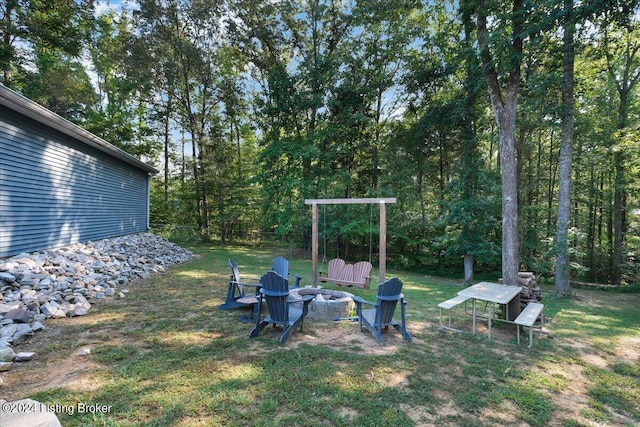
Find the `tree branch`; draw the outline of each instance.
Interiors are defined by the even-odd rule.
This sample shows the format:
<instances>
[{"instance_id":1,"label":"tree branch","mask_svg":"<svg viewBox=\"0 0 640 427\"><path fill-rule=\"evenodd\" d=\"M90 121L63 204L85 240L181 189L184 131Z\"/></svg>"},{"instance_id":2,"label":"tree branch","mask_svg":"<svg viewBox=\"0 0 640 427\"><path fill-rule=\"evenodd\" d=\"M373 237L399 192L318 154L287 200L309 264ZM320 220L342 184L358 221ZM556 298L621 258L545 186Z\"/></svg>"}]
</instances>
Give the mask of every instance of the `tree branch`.
<instances>
[{"instance_id":1,"label":"tree branch","mask_svg":"<svg viewBox=\"0 0 640 427\"><path fill-rule=\"evenodd\" d=\"M504 107L504 101L498 80L498 75L495 69L492 56L488 45L487 36L487 21L486 8L484 0L478 0L476 9L477 19L477 36L480 49L480 56L483 67L483 71L489 90L493 105L496 106Z\"/></svg>"}]
</instances>

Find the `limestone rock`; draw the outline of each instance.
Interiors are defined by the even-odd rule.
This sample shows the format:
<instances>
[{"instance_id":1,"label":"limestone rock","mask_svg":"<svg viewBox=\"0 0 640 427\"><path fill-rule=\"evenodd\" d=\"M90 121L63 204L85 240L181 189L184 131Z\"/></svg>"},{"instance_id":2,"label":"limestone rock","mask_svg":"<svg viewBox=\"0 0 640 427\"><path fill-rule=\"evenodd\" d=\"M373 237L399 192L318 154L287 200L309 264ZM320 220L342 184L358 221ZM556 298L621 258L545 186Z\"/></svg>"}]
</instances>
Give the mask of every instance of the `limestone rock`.
<instances>
[{"instance_id":1,"label":"limestone rock","mask_svg":"<svg viewBox=\"0 0 640 427\"><path fill-rule=\"evenodd\" d=\"M15 354L14 362L25 362L31 360L35 354L34 352L19 352Z\"/></svg>"},{"instance_id":2,"label":"limestone rock","mask_svg":"<svg viewBox=\"0 0 640 427\"><path fill-rule=\"evenodd\" d=\"M87 314L91 308L91 304L88 301L84 300L84 302L79 302L75 304L73 309L72 316L82 316Z\"/></svg>"},{"instance_id":3,"label":"limestone rock","mask_svg":"<svg viewBox=\"0 0 640 427\"><path fill-rule=\"evenodd\" d=\"M8 342L11 342L10 339L17 330L18 328L17 324L12 323L7 325L6 325L1 329L0 330L0 339L5 339L7 343Z\"/></svg>"},{"instance_id":4,"label":"limestone rock","mask_svg":"<svg viewBox=\"0 0 640 427\"><path fill-rule=\"evenodd\" d=\"M22 308L16 308L11 310L4 315L4 319L10 319L14 321L12 322L19 323L25 323L29 322L31 316L29 311L25 310Z\"/></svg>"},{"instance_id":5,"label":"limestone rock","mask_svg":"<svg viewBox=\"0 0 640 427\"><path fill-rule=\"evenodd\" d=\"M16 277L13 275L9 273L5 272L0 272L0 281L2 281L8 284L14 283L16 281Z\"/></svg>"},{"instance_id":6,"label":"limestone rock","mask_svg":"<svg viewBox=\"0 0 640 427\"><path fill-rule=\"evenodd\" d=\"M15 358L15 354L12 348L10 347L2 347L4 348L0 348L0 362L13 362Z\"/></svg>"},{"instance_id":7,"label":"limestone rock","mask_svg":"<svg viewBox=\"0 0 640 427\"><path fill-rule=\"evenodd\" d=\"M135 279L147 278L156 273L165 271L172 265L190 260L194 254L160 237L149 233L140 233L130 235L69 245L64 247L30 253L23 253L7 259L0 260L0 323L2 327L0 341L16 345L32 335L34 331L42 329L46 319L88 314L93 304L105 299L115 297L124 298L128 291L121 288L130 286Z\"/></svg>"},{"instance_id":8,"label":"limestone rock","mask_svg":"<svg viewBox=\"0 0 640 427\"><path fill-rule=\"evenodd\" d=\"M12 337L11 336L11 341L14 346L19 344L25 341L29 337L33 336L33 332L29 324L14 324L17 328Z\"/></svg>"}]
</instances>

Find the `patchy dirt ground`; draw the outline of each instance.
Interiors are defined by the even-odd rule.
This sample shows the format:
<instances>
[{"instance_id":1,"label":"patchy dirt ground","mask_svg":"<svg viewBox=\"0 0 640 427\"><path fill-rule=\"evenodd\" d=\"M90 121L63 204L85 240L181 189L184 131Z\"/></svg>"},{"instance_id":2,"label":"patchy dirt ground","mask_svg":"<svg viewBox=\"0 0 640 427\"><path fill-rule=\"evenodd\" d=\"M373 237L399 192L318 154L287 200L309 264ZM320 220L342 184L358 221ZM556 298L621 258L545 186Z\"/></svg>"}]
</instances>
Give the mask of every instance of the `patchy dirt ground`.
<instances>
[{"instance_id":1,"label":"patchy dirt ground","mask_svg":"<svg viewBox=\"0 0 640 427\"><path fill-rule=\"evenodd\" d=\"M48 321L46 329L38 332L29 340L14 348L15 351L24 351L35 352L34 358L28 362L14 364L13 369L2 374L3 382L0 392L0 397L9 401L18 400L44 389L62 387L74 390L89 390L99 387L93 376L102 368L90 358L82 355L83 350L89 342L85 342L81 339L77 341L77 347L69 356L67 348L69 341L66 337L77 335L76 327L86 322L87 318L76 317Z\"/></svg>"},{"instance_id":2,"label":"patchy dirt ground","mask_svg":"<svg viewBox=\"0 0 640 427\"><path fill-rule=\"evenodd\" d=\"M17 351L27 351L37 353L31 361L17 364L11 370L0 375L3 380L0 390L0 398L10 401L21 399L41 390L59 387L80 391L97 389L101 385L98 373L103 368L84 353L97 345L112 345L121 344L126 341L121 331L105 328L97 332L80 332L86 325L107 324L110 316L107 310L91 311L88 316L59 319L47 321L46 329L36 332L35 336L13 349ZM330 346L347 342L351 345L358 345L365 354L393 354L399 345L403 345L403 340L398 334L390 333L384 347L378 346L370 335L358 332L357 322L346 322L350 327L337 327L336 323L329 321L316 321L311 326L308 322L302 333L298 333L286 344L294 348L306 343L322 344ZM415 334L422 326L414 322L409 330ZM271 333L276 338L278 331L270 332L268 327L262 335ZM258 346L251 344L254 351L258 350Z\"/></svg>"}]
</instances>

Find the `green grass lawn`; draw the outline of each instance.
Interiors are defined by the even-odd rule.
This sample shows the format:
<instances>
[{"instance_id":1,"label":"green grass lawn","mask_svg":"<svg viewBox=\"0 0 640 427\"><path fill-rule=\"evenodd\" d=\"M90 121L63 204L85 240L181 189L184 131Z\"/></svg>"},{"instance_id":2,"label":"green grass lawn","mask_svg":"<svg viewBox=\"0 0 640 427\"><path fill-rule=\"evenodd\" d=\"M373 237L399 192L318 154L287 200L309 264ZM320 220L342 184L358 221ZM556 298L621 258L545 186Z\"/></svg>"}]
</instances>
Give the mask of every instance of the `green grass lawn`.
<instances>
[{"instance_id":1,"label":"green grass lawn","mask_svg":"<svg viewBox=\"0 0 640 427\"><path fill-rule=\"evenodd\" d=\"M132 284L126 298L96 305L86 317L48 322L49 330L39 333L27 347L38 346L36 360L18 366L7 375L0 396L9 400L30 397L50 405L99 404L111 407L106 413L58 413L63 426L105 425L110 426L430 426L630 426L640 424L640 295L576 289L574 299L554 298L551 287L543 287L547 325L541 338L536 331L533 348L528 349L526 335L518 347L512 326L496 325L493 340L487 339L484 322L480 320L477 335L440 331L437 303L454 296L464 286L459 282L399 271L386 272L403 280L411 343L404 343L395 331L387 332L387 345L381 348L368 332L358 333L356 323L306 319L303 332L295 332L284 346L278 346L276 331L248 340L251 325L237 321L243 310L224 311L217 308L225 299L229 274L228 258L237 261L243 279L256 279L269 268L275 255L289 255L279 250L201 245L190 248L198 257L163 274ZM291 258L290 270L306 277L302 284L310 284L311 261ZM453 319L457 326L470 330L470 320L458 309ZM375 301L375 285L371 290L342 289ZM78 355L85 347L92 351L87 357Z\"/></svg>"}]
</instances>

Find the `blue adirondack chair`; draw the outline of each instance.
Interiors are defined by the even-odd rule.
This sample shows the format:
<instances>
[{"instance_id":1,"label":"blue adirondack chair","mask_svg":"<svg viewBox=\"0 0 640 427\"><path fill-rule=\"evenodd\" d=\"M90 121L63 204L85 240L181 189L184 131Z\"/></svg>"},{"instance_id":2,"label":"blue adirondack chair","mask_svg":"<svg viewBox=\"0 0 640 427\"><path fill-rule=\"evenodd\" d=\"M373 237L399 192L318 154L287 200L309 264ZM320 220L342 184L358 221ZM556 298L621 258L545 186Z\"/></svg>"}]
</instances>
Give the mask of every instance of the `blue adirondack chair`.
<instances>
[{"instance_id":1,"label":"blue adirondack chair","mask_svg":"<svg viewBox=\"0 0 640 427\"><path fill-rule=\"evenodd\" d=\"M362 331L363 324L370 331L375 339L382 345L384 345L384 340L382 334L382 330L392 326L401 333L405 341L410 342L412 338L406 329L406 321L405 310L406 302L401 292L403 284L398 278L392 278L379 285L376 303L369 302L358 296L352 297L356 305L356 314L358 318L359 330ZM399 324L393 317L398 302L400 303L401 313L401 321ZM368 305L374 307L374 309L363 310L363 305Z\"/></svg>"},{"instance_id":2,"label":"blue adirondack chair","mask_svg":"<svg viewBox=\"0 0 640 427\"><path fill-rule=\"evenodd\" d=\"M272 265L272 270L281 276L288 280L289 276L293 276L296 280L295 281L295 285L290 288L295 288L299 287L300 282L303 277L293 273L289 272L289 261L282 256L278 256L273 260Z\"/></svg>"},{"instance_id":3,"label":"blue adirondack chair","mask_svg":"<svg viewBox=\"0 0 640 427\"><path fill-rule=\"evenodd\" d=\"M245 286L254 287L256 291L255 294L257 294L257 290L260 286L259 284L251 283L245 283L241 282L239 270L237 265L233 260L229 259L229 264L231 268L231 272L228 287L225 303L221 304L219 308L225 310L229 310L247 306L253 304L257 303L257 300L250 298L255 296L254 294L246 295L244 289Z\"/></svg>"},{"instance_id":4,"label":"blue adirondack chair","mask_svg":"<svg viewBox=\"0 0 640 427\"><path fill-rule=\"evenodd\" d=\"M302 331L303 321L308 312L308 305L314 297L313 295L305 295L300 298L302 299L290 300L289 295L288 281L283 277L272 271L268 271L261 279L261 284L260 293L258 299L258 312L256 320L256 325L250 333L249 338L255 338L269 324L282 327L282 333L278 342L283 345L298 325ZM302 302L302 309L293 307L292 304ZM265 311L268 305L268 314L262 321L261 319Z\"/></svg>"}]
</instances>

